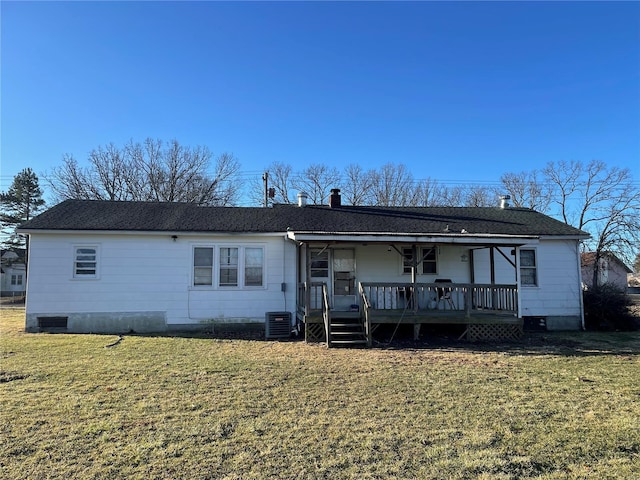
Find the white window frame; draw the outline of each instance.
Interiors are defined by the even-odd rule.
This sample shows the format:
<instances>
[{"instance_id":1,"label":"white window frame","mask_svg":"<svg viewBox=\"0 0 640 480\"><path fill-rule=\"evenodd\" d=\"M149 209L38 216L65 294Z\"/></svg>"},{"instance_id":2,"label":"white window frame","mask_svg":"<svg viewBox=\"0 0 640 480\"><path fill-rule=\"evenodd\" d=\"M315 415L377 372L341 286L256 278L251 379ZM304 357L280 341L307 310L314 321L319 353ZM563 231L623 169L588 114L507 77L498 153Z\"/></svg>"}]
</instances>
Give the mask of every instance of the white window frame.
<instances>
[{"instance_id":1,"label":"white window frame","mask_svg":"<svg viewBox=\"0 0 640 480\"><path fill-rule=\"evenodd\" d=\"M438 275L439 267L439 249L436 245L429 246L420 246L416 248L419 256L422 260L418 264L418 270L417 275L421 276ZM402 254L400 264L400 270L403 275L411 275L410 267L412 266L406 264L407 259L406 255L408 250L410 255L412 248L410 247L403 247L401 250ZM432 249L435 256L435 272L424 272L424 267L425 263L424 258L427 252Z\"/></svg>"},{"instance_id":2,"label":"white window frame","mask_svg":"<svg viewBox=\"0 0 640 480\"><path fill-rule=\"evenodd\" d=\"M73 278L79 280L89 280L98 279L100 276L100 245L96 244L81 244L73 246L73 252L72 275ZM93 261L95 264L94 273L78 273L77 264L80 263L91 263L91 261L79 261L80 249L93 249L95 253L95 258ZM83 254L88 255L88 252Z\"/></svg>"},{"instance_id":3,"label":"white window frame","mask_svg":"<svg viewBox=\"0 0 640 480\"><path fill-rule=\"evenodd\" d=\"M11 277L11 285L14 286L22 286L23 284L23 275L21 274L12 274Z\"/></svg>"},{"instance_id":4,"label":"white window frame","mask_svg":"<svg viewBox=\"0 0 640 480\"><path fill-rule=\"evenodd\" d=\"M267 249L265 244L228 244L193 244L192 248L191 265L191 283L190 288L194 289L203 290L261 290L267 288L266 282ZM213 249L212 284L195 285L195 248L206 248ZM222 249L229 249L227 248L237 249L238 253L237 272L237 285L225 285L221 284L221 269L223 266L221 262ZM247 249L259 249L262 251L261 278L261 285L246 285L247 280L246 269L253 267L247 264L246 257L246 253Z\"/></svg>"},{"instance_id":5,"label":"white window frame","mask_svg":"<svg viewBox=\"0 0 640 480\"><path fill-rule=\"evenodd\" d=\"M242 274L243 274L243 282L244 288L260 288L264 287L265 281L264 271L265 269L265 251L264 247L260 246L255 246L247 245L243 247L243 262L244 262ZM260 268L260 283L256 284L248 285L247 282L248 275L247 274L247 269L250 268L255 269ZM260 250L261 254L261 261L260 265L256 265L248 264L247 259L247 250Z\"/></svg>"},{"instance_id":6,"label":"white window frame","mask_svg":"<svg viewBox=\"0 0 640 480\"><path fill-rule=\"evenodd\" d=\"M218 287L223 288L240 288L243 284L241 277L241 268L242 258L244 250L238 246L225 246L227 245L218 247L218 258L219 260L217 265L218 281ZM234 266L236 273L236 280L235 284L228 283L222 284L222 269L230 271L234 270ZM229 263L222 264L223 260L222 250L236 250L236 264ZM229 255L225 256L229 258Z\"/></svg>"},{"instance_id":7,"label":"white window frame","mask_svg":"<svg viewBox=\"0 0 640 480\"><path fill-rule=\"evenodd\" d=\"M526 288L534 288L539 287L540 283L539 272L539 259L537 249L533 248L520 248L519 250L518 261L520 285ZM534 266L522 266L522 251L529 251L533 252ZM535 277L535 283L524 283L523 280L524 277L522 273L523 269L533 270Z\"/></svg>"},{"instance_id":8,"label":"white window frame","mask_svg":"<svg viewBox=\"0 0 640 480\"><path fill-rule=\"evenodd\" d=\"M216 254L216 250L214 246L206 245L194 245L192 251L192 259L191 263L192 273L192 286L198 288L204 287L205 288L210 288L215 284L216 274L215 276ZM196 257L196 249L207 249L211 250L212 260L211 265L195 265ZM210 269L211 275L211 283L202 283L196 284L196 268L200 268L202 269L206 268Z\"/></svg>"}]
</instances>

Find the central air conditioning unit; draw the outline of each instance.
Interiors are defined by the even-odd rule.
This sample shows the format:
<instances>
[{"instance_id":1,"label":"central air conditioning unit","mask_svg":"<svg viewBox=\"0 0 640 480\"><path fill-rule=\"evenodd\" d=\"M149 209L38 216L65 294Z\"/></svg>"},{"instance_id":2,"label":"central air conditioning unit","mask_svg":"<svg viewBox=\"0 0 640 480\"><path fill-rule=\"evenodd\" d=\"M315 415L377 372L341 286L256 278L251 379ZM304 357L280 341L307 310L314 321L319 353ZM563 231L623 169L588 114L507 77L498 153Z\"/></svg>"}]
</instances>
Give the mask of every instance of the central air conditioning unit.
<instances>
[{"instance_id":1,"label":"central air conditioning unit","mask_svg":"<svg viewBox=\"0 0 640 480\"><path fill-rule=\"evenodd\" d=\"M267 312L265 315L265 331L267 339L289 339L291 332L291 312Z\"/></svg>"}]
</instances>

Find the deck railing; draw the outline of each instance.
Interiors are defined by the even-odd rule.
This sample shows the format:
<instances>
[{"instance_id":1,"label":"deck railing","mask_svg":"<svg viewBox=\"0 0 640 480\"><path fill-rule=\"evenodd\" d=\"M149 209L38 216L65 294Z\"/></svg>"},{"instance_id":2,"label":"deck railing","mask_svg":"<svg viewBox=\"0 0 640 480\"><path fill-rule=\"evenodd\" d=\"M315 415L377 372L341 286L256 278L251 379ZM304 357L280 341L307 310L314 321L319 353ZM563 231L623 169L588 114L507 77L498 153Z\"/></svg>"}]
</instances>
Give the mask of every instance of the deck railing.
<instances>
[{"instance_id":1,"label":"deck railing","mask_svg":"<svg viewBox=\"0 0 640 480\"><path fill-rule=\"evenodd\" d=\"M458 311L463 312L468 316L477 313L497 312L518 314L517 285L466 284L456 283L398 283L362 282L359 287L364 302L366 298L365 312L369 310L401 310L409 312L428 311Z\"/></svg>"},{"instance_id":2,"label":"deck railing","mask_svg":"<svg viewBox=\"0 0 640 480\"><path fill-rule=\"evenodd\" d=\"M298 284L297 307L298 314L301 316L308 315L313 311L321 311L323 308L323 304L324 298L323 289L326 284L322 282L312 282L309 284L303 282Z\"/></svg>"}]
</instances>

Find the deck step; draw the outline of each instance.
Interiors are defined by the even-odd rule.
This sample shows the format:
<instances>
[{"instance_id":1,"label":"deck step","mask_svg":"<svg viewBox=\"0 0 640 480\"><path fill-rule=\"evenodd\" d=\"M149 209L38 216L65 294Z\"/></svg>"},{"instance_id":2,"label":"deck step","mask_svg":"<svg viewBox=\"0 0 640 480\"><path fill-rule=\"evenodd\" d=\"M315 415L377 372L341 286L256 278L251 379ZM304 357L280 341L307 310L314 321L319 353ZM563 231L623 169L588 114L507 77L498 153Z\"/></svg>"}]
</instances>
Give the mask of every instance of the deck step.
<instances>
[{"instance_id":1,"label":"deck step","mask_svg":"<svg viewBox=\"0 0 640 480\"><path fill-rule=\"evenodd\" d=\"M352 344L358 344L360 345L365 344L368 342L365 340L333 340L332 339L331 344L343 345Z\"/></svg>"},{"instance_id":2,"label":"deck step","mask_svg":"<svg viewBox=\"0 0 640 480\"><path fill-rule=\"evenodd\" d=\"M332 328L335 327L341 327L358 328L362 328L362 324L358 323L334 323L332 322L331 324Z\"/></svg>"}]
</instances>

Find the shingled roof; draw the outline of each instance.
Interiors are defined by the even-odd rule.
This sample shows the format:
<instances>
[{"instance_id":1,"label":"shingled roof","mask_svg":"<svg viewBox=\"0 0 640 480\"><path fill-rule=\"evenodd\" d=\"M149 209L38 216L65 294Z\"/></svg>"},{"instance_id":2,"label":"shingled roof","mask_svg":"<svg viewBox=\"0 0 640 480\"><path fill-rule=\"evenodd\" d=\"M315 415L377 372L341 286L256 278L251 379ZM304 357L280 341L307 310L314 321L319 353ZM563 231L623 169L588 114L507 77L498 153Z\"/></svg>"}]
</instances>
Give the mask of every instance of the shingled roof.
<instances>
[{"instance_id":1,"label":"shingled roof","mask_svg":"<svg viewBox=\"0 0 640 480\"><path fill-rule=\"evenodd\" d=\"M342 206L338 207L318 206L277 205L272 208L248 207L204 207L189 203L143 202L120 202L85 200L67 200L44 212L23 225L20 230L29 233L40 231L114 231L147 232L282 233L286 231L359 234L369 233L392 234L402 233L425 234L459 234L463 230L470 235L566 236L585 237L586 233L547 216L529 209L481 207L380 207Z\"/></svg>"}]
</instances>

